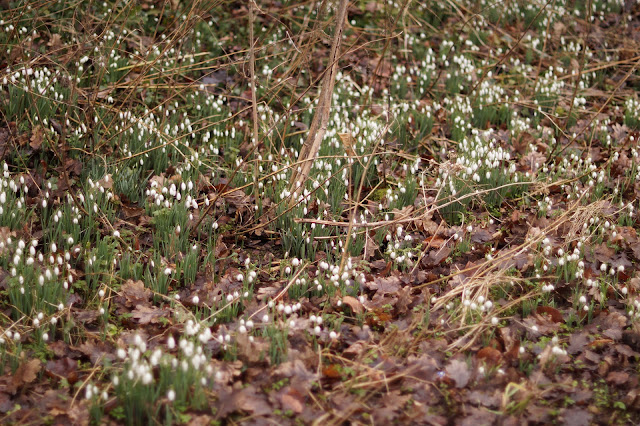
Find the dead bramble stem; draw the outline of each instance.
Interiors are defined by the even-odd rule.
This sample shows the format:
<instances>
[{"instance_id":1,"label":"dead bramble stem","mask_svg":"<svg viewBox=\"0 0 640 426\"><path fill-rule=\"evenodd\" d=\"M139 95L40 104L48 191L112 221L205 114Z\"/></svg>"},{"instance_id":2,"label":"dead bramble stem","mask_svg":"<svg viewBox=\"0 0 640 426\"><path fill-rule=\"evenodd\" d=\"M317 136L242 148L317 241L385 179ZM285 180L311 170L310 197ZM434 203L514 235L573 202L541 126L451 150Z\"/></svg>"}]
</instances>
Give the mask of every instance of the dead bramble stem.
<instances>
[{"instance_id":1,"label":"dead bramble stem","mask_svg":"<svg viewBox=\"0 0 640 426\"><path fill-rule=\"evenodd\" d=\"M341 43L346 17L346 12L348 4L348 0L341 0L337 11L335 29L327 71L322 81L322 86L319 97L318 105L311 124L307 138L303 145L300 153L301 167L297 170L293 170L291 182L292 186L291 192L295 195L291 199L294 204L297 197L308 177L314 159L318 152L327 129L334 85L337 72L337 61Z\"/></svg>"}]
</instances>

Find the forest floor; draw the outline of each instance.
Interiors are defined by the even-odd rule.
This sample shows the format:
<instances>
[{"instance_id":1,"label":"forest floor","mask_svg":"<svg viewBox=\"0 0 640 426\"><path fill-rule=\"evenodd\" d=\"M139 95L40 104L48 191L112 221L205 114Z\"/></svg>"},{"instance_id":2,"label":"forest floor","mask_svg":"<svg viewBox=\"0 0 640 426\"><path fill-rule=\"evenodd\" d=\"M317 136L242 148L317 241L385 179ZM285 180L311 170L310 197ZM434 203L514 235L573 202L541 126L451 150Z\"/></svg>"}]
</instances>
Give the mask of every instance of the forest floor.
<instances>
[{"instance_id":1,"label":"forest floor","mask_svg":"<svg viewBox=\"0 0 640 426\"><path fill-rule=\"evenodd\" d=\"M351 1L344 21L336 20L343 1L54 1L0 1L0 385L0 422L4 424L558 424L638 424L640 420L640 204L640 1ZM316 157L302 150L316 135L322 142Z\"/></svg>"}]
</instances>

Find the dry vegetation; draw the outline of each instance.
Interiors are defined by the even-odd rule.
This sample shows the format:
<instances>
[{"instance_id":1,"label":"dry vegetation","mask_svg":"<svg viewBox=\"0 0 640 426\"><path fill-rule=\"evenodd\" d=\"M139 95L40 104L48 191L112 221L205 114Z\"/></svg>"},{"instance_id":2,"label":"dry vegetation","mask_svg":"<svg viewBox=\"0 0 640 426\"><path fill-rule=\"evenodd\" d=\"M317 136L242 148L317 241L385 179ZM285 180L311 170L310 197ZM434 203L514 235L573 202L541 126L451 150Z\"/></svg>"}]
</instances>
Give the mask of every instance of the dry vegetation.
<instances>
[{"instance_id":1,"label":"dry vegetation","mask_svg":"<svg viewBox=\"0 0 640 426\"><path fill-rule=\"evenodd\" d=\"M1 423L26 424L474 424L637 424L640 419L640 292L638 219L640 111L640 2L634 0L372 1L323 0L267 2L193 1L0 1L0 403Z\"/></svg>"}]
</instances>

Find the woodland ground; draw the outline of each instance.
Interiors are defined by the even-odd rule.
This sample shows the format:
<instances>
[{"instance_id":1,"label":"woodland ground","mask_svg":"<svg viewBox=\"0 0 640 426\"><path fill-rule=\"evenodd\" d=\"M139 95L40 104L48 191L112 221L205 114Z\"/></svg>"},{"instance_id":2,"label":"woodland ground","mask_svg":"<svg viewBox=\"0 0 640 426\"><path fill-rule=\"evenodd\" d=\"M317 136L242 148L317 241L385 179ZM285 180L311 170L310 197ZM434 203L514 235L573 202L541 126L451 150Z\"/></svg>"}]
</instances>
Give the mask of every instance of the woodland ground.
<instances>
[{"instance_id":1,"label":"woodland ground","mask_svg":"<svg viewBox=\"0 0 640 426\"><path fill-rule=\"evenodd\" d=\"M0 0L0 389L0 421L4 424L503 424L638 424L640 420L640 244L638 216L640 187L640 2L632 0L303 1L15 1Z\"/></svg>"}]
</instances>

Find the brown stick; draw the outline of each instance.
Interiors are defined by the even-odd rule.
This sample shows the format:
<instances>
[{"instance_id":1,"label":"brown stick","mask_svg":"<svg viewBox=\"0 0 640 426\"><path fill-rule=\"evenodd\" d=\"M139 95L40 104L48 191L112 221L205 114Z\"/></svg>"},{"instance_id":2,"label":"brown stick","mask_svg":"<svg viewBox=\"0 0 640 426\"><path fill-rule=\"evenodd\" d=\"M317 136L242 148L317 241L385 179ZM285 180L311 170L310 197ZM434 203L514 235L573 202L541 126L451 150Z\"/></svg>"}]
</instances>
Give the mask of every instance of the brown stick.
<instances>
[{"instance_id":1,"label":"brown stick","mask_svg":"<svg viewBox=\"0 0 640 426\"><path fill-rule=\"evenodd\" d=\"M345 23L348 0L341 0L337 11L335 28L327 70L322 81L322 86L319 97L319 101L311 124L307 138L304 143L299 157L300 165L298 169L294 169L292 175L292 187L291 191L294 195L291 197L292 203L296 203L296 197L303 187L309 175L314 159L318 152L327 129L334 85L337 72L337 61L343 32Z\"/></svg>"},{"instance_id":2,"label":"brown stick","mask_svg":"<svg viewBox=\"0 0 640 426\"><path fill-rule=\"evenodd\" d=\"M254 150L254 196L257 204L258 202L258 152L257 148L258 144L258 125L259 127L258 117L256 93L255 58L255 47L254 32L255 10L256 6L253 0L249 3L249 23L250 45L250 59L249 63L252 109L253 131L252 141L251 145Z\"/></svg>"}]
</instances>

